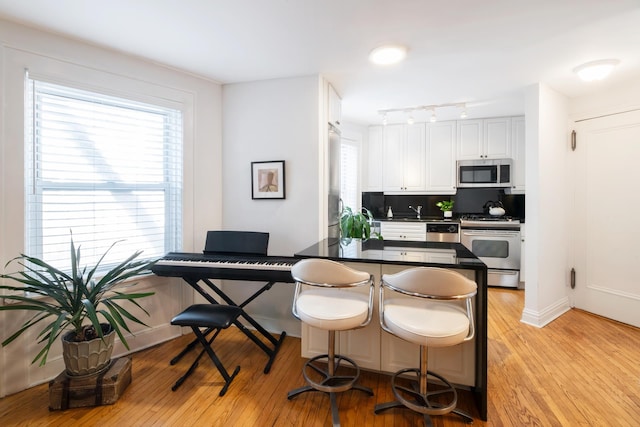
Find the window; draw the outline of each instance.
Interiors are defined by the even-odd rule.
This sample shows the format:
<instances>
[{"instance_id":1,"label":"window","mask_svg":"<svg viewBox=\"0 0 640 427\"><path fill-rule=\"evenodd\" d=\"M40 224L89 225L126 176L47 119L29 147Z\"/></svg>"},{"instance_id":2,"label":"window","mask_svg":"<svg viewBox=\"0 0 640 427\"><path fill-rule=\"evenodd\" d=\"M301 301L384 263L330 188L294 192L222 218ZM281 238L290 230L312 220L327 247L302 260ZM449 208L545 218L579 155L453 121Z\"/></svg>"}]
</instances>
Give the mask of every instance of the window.
<instances>
[{"instance_id":1,"label":"window","mask_svg":"<svg viewBox=\"0 0 640 427\"><path fill-rule=\"evenodd\" d=\"M69 242L71 231L75 244L81 246L81 265L94 265L113 242L121 240L101 263L105 267L122 260L138 250L143 250L142 258L157 258L169 251L178 249L181 243L182 157L182 115L181 111L26 78L26 153L25 157L26 185L26 252L66 270L70 264Z\"/></svg>"},{"instance_id":2,"label":"window","mask_svg":"<svg viewBox=\"0 0 640 427\"><path fill-rule=\"evenodd\" d=\"M344 207L349 207L355 212L359 211L360 204L358 188L358 183L359 167L358 169L359 149L357 143L349 139L343 137L341 140L341 187L340 196Z\"/></svg>"}]
</instances>

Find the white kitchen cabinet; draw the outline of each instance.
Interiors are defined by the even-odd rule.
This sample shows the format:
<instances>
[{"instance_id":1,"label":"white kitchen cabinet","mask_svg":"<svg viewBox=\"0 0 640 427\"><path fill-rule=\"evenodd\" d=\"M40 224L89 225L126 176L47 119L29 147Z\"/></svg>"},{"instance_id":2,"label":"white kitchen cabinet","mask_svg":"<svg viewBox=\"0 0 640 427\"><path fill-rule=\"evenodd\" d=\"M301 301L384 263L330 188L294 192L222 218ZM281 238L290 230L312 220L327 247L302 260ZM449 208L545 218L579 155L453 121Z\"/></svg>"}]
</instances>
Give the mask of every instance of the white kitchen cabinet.
<instances>
[{"instance_id":1,"label":"white kitchen cabinet","mask_svg":"<svg viewBox=\"0 0 640 427\"><path fill-rule=\"evenodd\" d=\"M520 271L520 279L519 279L521 283L525 283L526 279L525 272L525 251L526 243L525 228L526 228L524 223L521 223L520 227L521 241L521 248Z\"/></svg>"},{"instance_id":2,"label":"white kitchen cabinet","mask_svg":"<svg viewBox=\"0 0 640 427\"><path fill-rule=\"evenodd\" d=\"M363 175L364 179L363 186L363 191L367 191L371 192L376 191L383 191L382 165L383 165L383 126L371 126L369 129L368 139L366 147L363 154L363 160L364 166Z\"/></svg>"},{"instance_id":3,"label":"white kitchen cabinet","mask_svg":"<svg viewBox=\"0 0 640 427\"><path fill-rule=\"evenodd\" d=\"M511 157L511 118L498 118L471 120L457 121L457 160L491 159Z\"/></svg>"},{"instance_id":4,"label":"white kitchen cabinet","mask_svg":"<svg viewBox=\"0 0 640 427\"><path fill-rule=\"evenodd\" d=\"M456 194L456 121L432 123L426 124L426 192L436 194Z\"/></svg>"},{"instance_id":5,"label":"white kitchen cabinet","mask_svg":"<svg viewBox=\"0 0 640 427\"><path fill-rule=\"evenodd\" d=\"M525 152L526 148L525 143L525 117L513 117L511 126L512 134L512 156L513 160L512 181L511 194L525 194Z\"/></svg>"},{"instance_id":6,"label":"white kitchen cabinet","mask_svg":"<svg viewBox=\"0 0 640 427\"><path fill-rule=\"evenodd\" d=\"M340 128L341 124L342 107L341 103L341 99L333 86L329 84L328 87L328 122L338 128Z\"/></svg>"},{"instance_id":7,"label":"white kitchen cabinet","mask_svg":"<svg viewBox=\"0 0 640 427\"><path fill-rule=\"evenodd\" d=\"M426 223L422 222L410 222L388 221L381 221L380 226L381 234L385 240L394 240L417 241L426 241Z\"/></svg>"},{"instance_id":8,"label":"white kitchen cabinet","mask_svg":"<svg viewBox=\"0 0 640 427\"><path fill-rule=\"evenodd\" d=\"M511 118L505 117L507 118L498 118L484 119L483 122L484 136L485 154L485 158L511 158Z\"/></svg>"},{"instance_id":9,"label":"white kitchen cabinet","mask_svg":"<svg viewBox=\"0 0 640 427\"><path fill-rule=\"evenodd\" d=\"M464 120L432 123L402 124L369 127L369 138L363 156L363 191L383 191L387 194L456 194L456 160L503 158L514 158L514 187L509 190L515 194L524 192L524 117L507 117L472 120Z\"/></svg>"},{"instance_id":10,"label":"white kitchen cabinet","mask_svg":"<svg viewBox=\"0 0 640 427\"><path fill-rule=\"evenodd\" d=\"M385 250L384 255L384 261L391 261L415 262L424 263L437 263L450 264L454 263L456 254L455 250L447 251L444 250L439 252L433 251L421 251L413 248L409 249L405 248L399 248L396 250Z\"/></svg>"},{"instance_id":11,"label":"white kitchen cabinet","mask_svg":"<svg viewBox=\"0 0 640 427\"><path fill-rule=\"evenodd\" d=\"M380 279L381 264L359 263L345 263L356 270L365 271L373 275L375 287L373 302L374 305L372 317L370 324L363 328L354 330L341 332L339 335L339 343L340 351L357 361L359 367L365 369L370 369L379 370L380 364L380 333L377 290ZM368 288L362 287L357 291L365 293L368 292Z\"/></svg>"},{"instance_id":12,"label":"white kitchen cabinet","mask_svg":"<svg viewBox=\"0 0 640 427\"><path fill-rule=\"evenodd\" d=\"M457 160L461 160L478 159L483 158L484 154L483 127L483 120L463 120L457 122Z\"/></svg>"},{"instance_id":13,"label":"white kitchen cabinet","mask_svg":"<svg viewBox=\"0 0 640 427\"><path fill-rule=\"evenodd\" d=\"M424 192L425 188L425 125L423 123L410 125L388 125L383 128L383 190L389 193Z\"/></svg>"}]
</instances>

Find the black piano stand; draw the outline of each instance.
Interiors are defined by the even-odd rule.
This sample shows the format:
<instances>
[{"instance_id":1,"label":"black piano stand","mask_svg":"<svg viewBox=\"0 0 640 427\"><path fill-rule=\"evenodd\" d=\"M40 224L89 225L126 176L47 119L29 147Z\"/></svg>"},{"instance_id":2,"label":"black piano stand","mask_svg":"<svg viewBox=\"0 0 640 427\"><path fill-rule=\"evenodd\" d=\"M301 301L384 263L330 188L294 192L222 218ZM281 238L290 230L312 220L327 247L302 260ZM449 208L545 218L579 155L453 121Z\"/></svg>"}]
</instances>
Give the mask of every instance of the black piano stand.
<instances>
[{"instance_id":1,"label":"black piano stand","mask_svg":"<svg viewBox=\"0 0 640 427\"><path fill-rule=\"evenodd\" d=\"M270 342L272 347L265 344L254 332L249 329L238 319L233 322L241 331L266 353L269 358L263 372L268 374L276 356L286 336L286 332L282 331L278 340L265 329L244 310L244 307L260 295L271 288L275 282L268 282L261 288L243 302L238 305L213 283L209 279L200 277L183 277L183 279L208 301L212 304L220 304L197 282L202 281L228 304L238 306L241 310L240 317L243 317L259 334ZM176 364L183 356L191 351L200 342L198 337L190 343L176 356L170 362L171 365ZM216 330L215 328L209 328L204 331L203 336L205 338L212 332ZM202 352L193 364L197 366L197 362L202 354ZM217 336L217 332L209 343ZM185 378L189 375L188 371Z\"/></svg>"}]
</instances>

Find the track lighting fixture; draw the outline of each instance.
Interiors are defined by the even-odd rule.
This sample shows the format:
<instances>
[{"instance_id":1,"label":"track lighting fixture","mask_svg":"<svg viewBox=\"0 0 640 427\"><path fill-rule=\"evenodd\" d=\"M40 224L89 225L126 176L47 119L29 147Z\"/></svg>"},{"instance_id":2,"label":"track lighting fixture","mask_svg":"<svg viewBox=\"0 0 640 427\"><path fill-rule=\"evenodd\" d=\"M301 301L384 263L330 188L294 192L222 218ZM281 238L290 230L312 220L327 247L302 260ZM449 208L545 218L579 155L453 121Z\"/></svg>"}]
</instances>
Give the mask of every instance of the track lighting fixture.
<instances>
[{"instance_id":1,"label":"track lighting fixture","mask_svg":"<svg viewBox=\"0 0 640 427\"><path fill-rule=\"evenodd\" d=\"M460 118L462 119L466 119L467 117L466 107L463 103L462 106L462 110L460 114Z\"/></svg>"},{"instance_id":2,"label":"track lighting fixture","mask_svg":"<svg viewBox=\"0 0 640 427\"><path fill-rule=\"evenodd\" d=\"M402 113L406 115L406 120L407 124L414 124L416 120L414 113L424 111L430 112L429 118L429 122L433 123L438 120L436 113L436 109L453 108L460 108L459 118L463 119L467 118L467 114L466 103L451 103L449 104L429 105L417 106L413 107L379 110L378 113L382 115L382 125L387 125L389 118L389 114L396 113Z\"/></svg>"}]
</instances>

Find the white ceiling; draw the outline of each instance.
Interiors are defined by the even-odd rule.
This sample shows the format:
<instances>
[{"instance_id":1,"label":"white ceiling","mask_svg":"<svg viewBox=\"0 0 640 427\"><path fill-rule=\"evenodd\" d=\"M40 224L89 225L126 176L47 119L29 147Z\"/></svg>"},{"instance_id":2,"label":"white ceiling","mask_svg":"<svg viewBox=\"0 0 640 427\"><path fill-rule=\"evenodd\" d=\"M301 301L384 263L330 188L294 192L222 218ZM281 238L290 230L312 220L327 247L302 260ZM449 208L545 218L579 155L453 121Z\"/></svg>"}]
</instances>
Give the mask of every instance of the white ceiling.
<instances>
[{"instance_id":1,"label":"white ceiling","mask_svg":"<svg viewBox=\"0 0 640 427\"><path fill-rule=\"evenodd\" d=\"M486 117L524 113L523 88L539 81L572 98L614 83L640 78L640 0L634 0L201 0L0 0L0 17L105 46L200 75L224 84L322 73L334 85L343 99L343 120L365 124L380 122L379 109L467 102L469 117ZM604 58L618 58L621 62L608 81L588 84L580 82L571 70L581 63ZM404 44L409 48L407 59L399 65L382 68L368 64L367 55L375 46L390 42ZM443 110L437 115L444 115L457 113Z\"/></svg>"}]
</instances>

